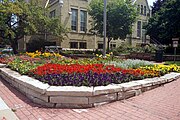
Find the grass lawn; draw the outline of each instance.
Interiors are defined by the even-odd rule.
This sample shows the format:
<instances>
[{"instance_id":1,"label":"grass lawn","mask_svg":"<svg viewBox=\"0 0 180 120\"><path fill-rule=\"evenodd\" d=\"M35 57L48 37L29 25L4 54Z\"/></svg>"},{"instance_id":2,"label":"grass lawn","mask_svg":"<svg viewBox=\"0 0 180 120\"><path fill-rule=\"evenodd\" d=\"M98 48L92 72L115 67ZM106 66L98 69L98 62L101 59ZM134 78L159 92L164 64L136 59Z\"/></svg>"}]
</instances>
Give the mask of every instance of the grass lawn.
<instances>
[{"instance_id":1,"label":"grass lawn","mask_svg":"<svg viewBox=\"0 0 180 120\"><path fill-rule=\"evenodd\" d=\"M166 65L175 64L179 66L180 66L180 61L174 61L176 62L172 61L166 61L165 63Z\"/></svg>"}]
</instances>

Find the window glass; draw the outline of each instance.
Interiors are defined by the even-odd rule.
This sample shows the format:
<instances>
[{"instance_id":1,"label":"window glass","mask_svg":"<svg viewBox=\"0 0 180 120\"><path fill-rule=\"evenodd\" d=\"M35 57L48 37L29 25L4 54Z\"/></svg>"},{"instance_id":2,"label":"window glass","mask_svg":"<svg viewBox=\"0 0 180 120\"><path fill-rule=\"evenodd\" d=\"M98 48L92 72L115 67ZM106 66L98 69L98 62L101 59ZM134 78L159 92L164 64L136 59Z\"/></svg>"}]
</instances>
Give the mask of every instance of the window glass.
<instances>
[{"instance_id":1,"label":"window glass","mask_svg":"<svg viewBox=\"0 0 180 120\"><path fill-rule=\"evenodd\" d=\"M103 49L103 44L102 43L98 43L98 49Z\"/></svg>"},{"instance_id":2,"label":"window glass","mask_svg":"<svg viewBox=\"0 0 180 120\"><path fill-rule=\"evenodd\" d=\"M87 26L87 12L82 10L80 12L81 21L80 22L80 31L84 31L85 33Z\"/></svg>"},{"instance_id":3,"label":"window glass","mask_svg":"<svg viewBox=\"0 0 180 120\"><path fill-rule=\"evenodd\" d=\"M78 42L70 42L70 48L73 48L78 49Z\"/></svg>"},{"instance_id":4,"label":"window glass","mask_svg":"<svg viewBox=\"0 0 180 120\"><path fill-rule=\"evenodd\" d=\"M146 17L146 6L144 6L144 14Z\"/></svg>"},{"instance_id":5,"label":"window glass","mask_svg":"<svg viewBox=\"0 0 180 120\"><path fill-rule=\"evenodd\" d=\"M56 15L56 10L52 10L54 11L51 11L49 16L50 18L54 18Z\"/></svg>"},{"instance_id":6,"label":"window glass","mask_svg":"<svg viewBox=\"0 0 180 120\"><path fill-rule=\"evenodd\" d=\"M82 49L86 49L87 47L87 43L85 42L80 42L79 44L79 48Z\"/></svg>"},{"instance_id":7,"label":"window glass","mask_svg":"<svg viewBox=\"0 0 180 120\"><path fill-rule=\"evenodd\" d=\"M76 31L77 31L77 24L78 16L77 18L78 14L78 13L77 9L71 9L72 14L71 17L71 30Z\"/></svg>"},{"instance_id":8,"label":"window glass","mask_svg":"<svg viewBox=\"0 0 180 120\"><path fill-rule=\"evenodd\" d=\"M143 14L143 5L141 5L141 14Z\"/></svg>"},{"instance_id":9,"label":"window glass","mask_svg":"<svg viewBox=\"0 0 180 120\"><path fill-rule=\"evenodd\" d=\"M137 24L137 37L141 37L141 21L138 21Z\"/></svg>"}]
</instances>

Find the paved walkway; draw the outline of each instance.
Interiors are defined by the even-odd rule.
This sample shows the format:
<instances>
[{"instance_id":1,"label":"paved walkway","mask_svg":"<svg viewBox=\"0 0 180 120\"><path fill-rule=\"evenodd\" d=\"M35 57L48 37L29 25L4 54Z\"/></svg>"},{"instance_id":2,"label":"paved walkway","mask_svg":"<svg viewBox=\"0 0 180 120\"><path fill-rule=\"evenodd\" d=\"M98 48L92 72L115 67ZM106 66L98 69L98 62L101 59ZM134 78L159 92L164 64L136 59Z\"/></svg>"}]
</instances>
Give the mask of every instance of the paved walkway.
<instances>
[{"instance_id":1,"label":"paved walkway","mask_svg":"<svg viewBox=\"0 0 180 120\"><path fill-rule=\"evenodd\" d=\"M15 113L20 120L180 120L180 79L177 80L173 82L169 83L164 86L155 89L144 93L138 96L123 101L119 101L108 104L94 108L84 109L58 109L46 108L42 106L33 103L29 100L23 95L19 92L10 86L4 81L0 79L0 96L5 102ZM1 118L0 118L0 120L5 120Z\"/></svg>"}]
</instances>

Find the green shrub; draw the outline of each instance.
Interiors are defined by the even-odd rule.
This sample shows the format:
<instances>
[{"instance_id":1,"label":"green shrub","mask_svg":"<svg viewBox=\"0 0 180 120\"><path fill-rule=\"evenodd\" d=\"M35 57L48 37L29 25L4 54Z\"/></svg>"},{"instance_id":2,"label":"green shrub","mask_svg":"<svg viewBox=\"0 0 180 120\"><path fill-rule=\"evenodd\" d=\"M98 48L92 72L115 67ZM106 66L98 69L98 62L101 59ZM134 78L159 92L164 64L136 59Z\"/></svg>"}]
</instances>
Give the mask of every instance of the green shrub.
<instances>
[{"instance_id":1,"label":"green shrub","mask_svg":"<svg viewBox=\"0 0 180 120\"><path fill-rule=\"evenodd\" d=\"M135 69L141 67L148 66L149 65L153 65L153 63L148 61L135 59L136 60L130 59L126 59L128 60L121 61L117 62L119 61L111 61L108 63L105 64L112 64L116 66L117 67L123 68L126 69L132 68Z\"/></svg>"},{"instance_id":2,"label":"green shrub","mask_svg":"<svg viewBox=\"0 0 180 120\"><path fill-rule=\"evenodd\" d=\"M111 51L115 54L114 55L124 54L136 52L137 53L155 53L157 47L155 45L151 44L142 44L138 46L133 47L135 46L131 46L128 44L124 44L126 43L120 45L120 46L113 50Z\"/></svg>"}]
</instances>

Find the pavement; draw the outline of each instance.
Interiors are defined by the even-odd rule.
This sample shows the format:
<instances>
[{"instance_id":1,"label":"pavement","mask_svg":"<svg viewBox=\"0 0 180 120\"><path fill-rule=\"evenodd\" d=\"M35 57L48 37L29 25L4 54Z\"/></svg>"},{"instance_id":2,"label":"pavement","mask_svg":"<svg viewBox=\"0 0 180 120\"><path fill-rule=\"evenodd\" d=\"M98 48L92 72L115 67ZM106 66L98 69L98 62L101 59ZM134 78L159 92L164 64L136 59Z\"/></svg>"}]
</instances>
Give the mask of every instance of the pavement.
<instances>
[{"instance_id":1,"label":"pavement","mask_svg":"<svg viewBox=\"0 0 180 120\"><path fill-rule=\"evenodd\" d=\"M3 120L7 120L5 119L12 120L19 120L15 114L14 112L13 114L13 112L6 104L2 99L1 97L0 99L0 119Z\"/></svg>"},{"instance_id":2,"label":"pavement","mask_svg":"<svg viewBox=\"0 0 180 120\"><path fill-rule=\"evenodd\" d=\"M2 100L0 98L0 120L18 120L16 119L23 120L180 120L180 79L174 81L163 86L146 92L138 96L133 97L129 99L121 101L118 101L100 106L94 108L82 109L67 109L49 108L39 105L33 103L22 94L18 91L12 87L6 82L0 78L0 96ZM8 110L7 115L4 110ZM5 106L4 101L6 104ZM3 108L3 112L2 111Z\"/></svg>"}]
</instances>

